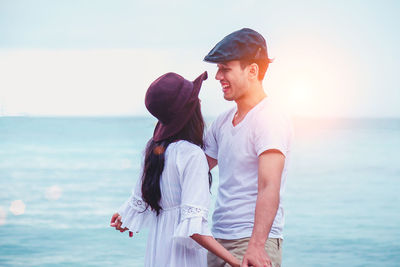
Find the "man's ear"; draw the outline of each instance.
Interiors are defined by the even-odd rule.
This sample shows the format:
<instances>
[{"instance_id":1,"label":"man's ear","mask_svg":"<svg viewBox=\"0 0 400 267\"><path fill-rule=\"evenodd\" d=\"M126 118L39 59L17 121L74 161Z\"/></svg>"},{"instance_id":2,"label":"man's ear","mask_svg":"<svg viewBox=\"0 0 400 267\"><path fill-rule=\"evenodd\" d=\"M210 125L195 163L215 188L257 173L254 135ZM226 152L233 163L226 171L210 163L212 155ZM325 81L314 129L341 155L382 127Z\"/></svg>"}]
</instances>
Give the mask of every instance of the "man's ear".
<instances>
[{"instance_id":1,"label":"man's ear","mask_svg":"<svg viewBox=\"0 0 400 267\"><path fill-rule=\"evenodd\" d=\"M251 63L253 64L248 65L249 71L248 69L249 73L249 77L251 80L256 79L257 81L258 77L259 68L258 65L255 63Z\"/></svg>"}]
</instances>

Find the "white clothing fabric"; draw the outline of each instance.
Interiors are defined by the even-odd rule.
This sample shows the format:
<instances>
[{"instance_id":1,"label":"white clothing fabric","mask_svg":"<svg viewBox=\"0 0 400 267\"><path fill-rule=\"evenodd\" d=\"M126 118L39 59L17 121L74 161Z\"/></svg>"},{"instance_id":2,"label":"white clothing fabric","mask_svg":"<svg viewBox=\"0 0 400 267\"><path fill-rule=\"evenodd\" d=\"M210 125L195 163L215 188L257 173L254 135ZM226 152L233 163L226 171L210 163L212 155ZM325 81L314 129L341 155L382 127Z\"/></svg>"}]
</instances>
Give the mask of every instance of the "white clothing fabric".
<instances>
[{"instance_id":1,"label":"white clothing fabric","mask_svg":"<svg viewBox=\"0 0 400 267\"><path fill-rule=\"evenodd\" d=\"M162 266L174 267L178 266L197 267L207 267L206 250L189 237L194 234L211 235L207 222L210 199L208 176L208 164L204 153L201 148L186 141L178 141L169 145L165 152L165 162L160 181L161 196L160 205L163 209L158 216L149 206L147 210L141 194L141 178L137 183L132 195L120 208L118 212L122 218L122 228L126 227L133 232L137 232L146 226L150 228L147 244L145 262L146 267Z\"/></svg>"},{"instance_id":2,"label":"white clothing fabric","mask_svg":"<svg viewBox=\"0 0 400 267\"><path fill-rule=\"evenodd\" d=\"M241 122L234 127L232 123L237 107L233 108L219 116L214 122L207 133L205 141L206 145L205 152L208 156L218 160L219 176L219 184L213 220L212 233L215 238L228 239L237 239L251 236L254 223L254 219L258 185L258 156L265 151L272 149L279 150L285 157L285 162L281 180L280 199L284 193L288 167L290 160L292 137L293 133L291 124L289 119L275 107L269 98L265 98L249 111ZM283 238L282 232L284 223L284 216L281 201L269 235L270 238Z\"/></svg>"}]
</instances>

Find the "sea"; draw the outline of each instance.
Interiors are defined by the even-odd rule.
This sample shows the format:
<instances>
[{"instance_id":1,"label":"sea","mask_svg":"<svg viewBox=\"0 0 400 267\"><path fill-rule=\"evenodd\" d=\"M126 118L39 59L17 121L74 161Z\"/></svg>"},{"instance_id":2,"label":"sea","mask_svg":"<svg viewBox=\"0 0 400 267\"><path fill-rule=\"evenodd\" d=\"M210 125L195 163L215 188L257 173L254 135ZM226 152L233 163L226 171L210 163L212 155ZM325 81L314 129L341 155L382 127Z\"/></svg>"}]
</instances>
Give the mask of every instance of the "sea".
<instances>
[{"instance_id":1,"label":"sea","mask_svg":"<svg viewBox=\"0 0 400 267\"><path fill-rule=\"evenodd\" d=\"M0 266L143 266L147 233L146 228L130 238L127 232L122 233L109 226L112 215L130 195L132 188L139 177L145 144L152 134L156 121L147 117L0 117ZM400 119L331 119L293 118L293 124L296 132L285 195L282 200L285 208L285 221L282 267L331 266L400 266ZM218 169L214 169L213 176L212 197L214 202L218 183ZM208 125L214 118L207 118Z\"/></svg>"}]
</instances>

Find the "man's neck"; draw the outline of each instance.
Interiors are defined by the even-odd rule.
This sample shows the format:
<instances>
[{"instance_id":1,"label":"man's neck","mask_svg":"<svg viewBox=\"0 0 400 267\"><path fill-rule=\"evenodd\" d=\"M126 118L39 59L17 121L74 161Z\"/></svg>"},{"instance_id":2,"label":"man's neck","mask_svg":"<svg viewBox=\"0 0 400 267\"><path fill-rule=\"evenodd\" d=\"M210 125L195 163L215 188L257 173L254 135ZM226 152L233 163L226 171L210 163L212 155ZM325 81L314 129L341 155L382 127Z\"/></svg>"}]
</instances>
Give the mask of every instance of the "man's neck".
<instances>
[{"instance_id":1,"label":"man's neck","mask_svg":"<svg viewBox=\"0 0 400 267\"><path fill-rule=\"evenodd\" d=\"M260 102L267 96L263 89L262 85L260 84L253 88L250 93L235 101L237 106L237 116L239 117L243 117L255 106Z\"/></svg>"}]
</instances>

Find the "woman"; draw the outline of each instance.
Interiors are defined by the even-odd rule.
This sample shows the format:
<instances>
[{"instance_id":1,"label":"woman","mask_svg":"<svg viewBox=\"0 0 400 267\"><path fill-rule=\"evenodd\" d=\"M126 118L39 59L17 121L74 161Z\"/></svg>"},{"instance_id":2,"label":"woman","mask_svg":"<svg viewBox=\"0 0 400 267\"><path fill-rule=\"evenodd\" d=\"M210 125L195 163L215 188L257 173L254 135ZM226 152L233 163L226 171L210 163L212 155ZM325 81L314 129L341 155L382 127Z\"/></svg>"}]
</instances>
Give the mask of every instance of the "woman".
<instances>
[{"instance_id":1,"label":"woman","mask_svg":"<svg viewBox=\"0 0 400 267\"><path fill-rule=\"evenodd\" d=\"M209 176L207 160L202 150L204 125L198 96L203 80L207 79L207 72L203 72L193 83L174 73L167 73L153 82L146 93L145 104L150 113L158 119L153 136L147 144L143 169L142 179L139 179L132 195L111 218L111 226L122 232L129 229L131 237L133 232L137 232L144 226L150 227L145 260L145 266L198 267L206 267L206 252L203 247L220 257L233 266L240 266L240 262L214 239L211 235L207 224L210 199L209 187L211 183Z\"/></svg>"}]
</instances>

